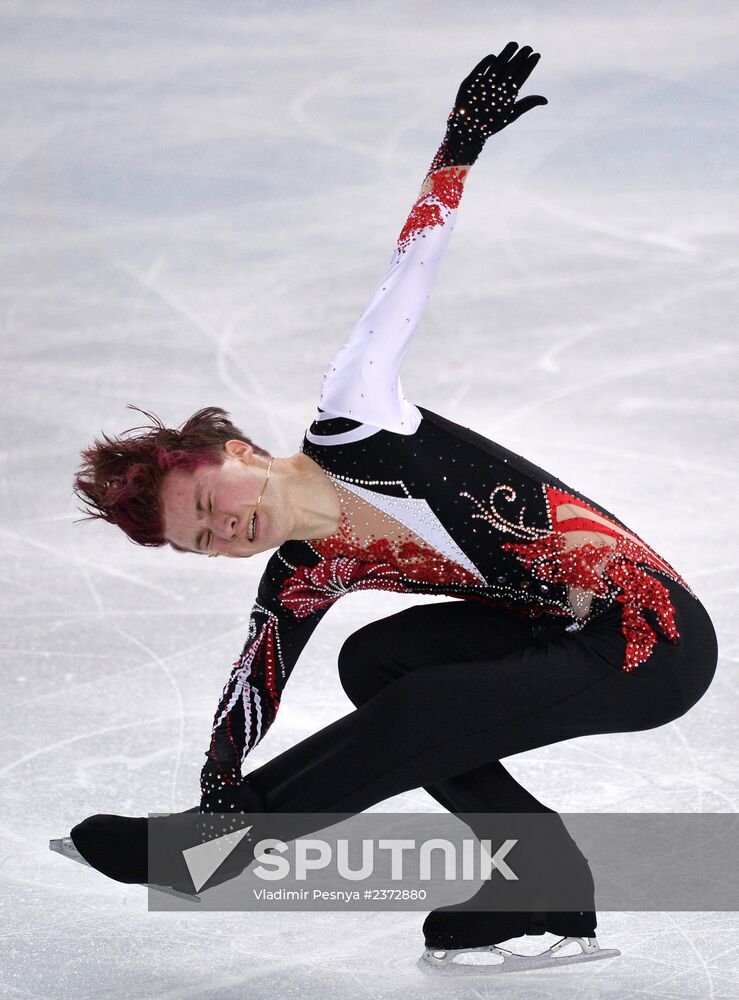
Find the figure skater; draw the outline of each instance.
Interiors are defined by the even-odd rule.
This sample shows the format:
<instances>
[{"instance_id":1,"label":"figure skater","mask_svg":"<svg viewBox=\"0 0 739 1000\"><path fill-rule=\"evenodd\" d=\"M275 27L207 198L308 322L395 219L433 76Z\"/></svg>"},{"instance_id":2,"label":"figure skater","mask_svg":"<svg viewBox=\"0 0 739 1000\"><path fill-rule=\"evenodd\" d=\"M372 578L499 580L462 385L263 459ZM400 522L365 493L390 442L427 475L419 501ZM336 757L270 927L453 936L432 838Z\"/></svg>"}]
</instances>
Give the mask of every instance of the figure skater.
<instances>
[{"instance_id":1,"label":"figure skater","mask_svg":"<svg viewBox=\"0 0 739 1000\"><path fill-rule=\"evenodd\" d=\"M540 96L518 96L541 56L511 41L497 54L486 55L461 84L443 138L395 246L391 263L359 321L326 368L318 408L297 454L278 459L253 442L218 407L201 410L175 431L155 419L118 437L105 436L86 451L75 487L89 514L121 527L134 542L215 557L245 558L275 548L260 582L243 650L222 691L202 772L200 813L355 813L420 785L454 814L554 813L520 785L501 762L508 756L580 736L652 729L681 717L704 695L716 670L717 644L710 618L692 590L667 561L608 510L504 446L406 399L399 376L401 363L426 306L454 226L468 173L489 139L547 100ZM368 589L448 596L449 602L418 605L362 627L341 648L337 669L354 711L243 776L243 760L271 727L295 662L319 621L342 595ZM494 946L515 937L548 931L579 943L578 961L599 956L594 908L577 912L437 909L424 921L425 961L442 965L470 948L491 948L508 961L511 953ZM76 850L95 868L123 882L147 882L146 819L92 816L71 831ZM562 826L558 850L588 878L588 865Z\"/></svg>"}]
</instances>

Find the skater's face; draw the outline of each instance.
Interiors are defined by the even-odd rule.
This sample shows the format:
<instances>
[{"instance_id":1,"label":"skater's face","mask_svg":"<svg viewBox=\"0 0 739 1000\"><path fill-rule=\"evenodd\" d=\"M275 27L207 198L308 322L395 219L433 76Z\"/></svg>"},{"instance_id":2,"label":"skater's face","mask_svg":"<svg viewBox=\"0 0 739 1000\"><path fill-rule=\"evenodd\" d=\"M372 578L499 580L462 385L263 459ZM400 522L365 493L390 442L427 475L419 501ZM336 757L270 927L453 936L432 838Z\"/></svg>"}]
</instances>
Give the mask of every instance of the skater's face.
<instances>
[{"instance_id":1,"label":"skater's face","mask_svg":"<svg viewBox=\"0 0 739 1000\"><path fill-rule=\"evenodd\" d=\"M280 513L276 490L270 491L273 481L266 483L268 458L255 454L251 446L244 442L233 440L224 445L224 462L217 464L204 464L193 470L173 470L166 475L161 492L161 500L165 538L179 548L202 554L246 557L280 545L284 540L280 533ZM264 498L256 505L260 495Z\"/></svg>"}]
</instances>

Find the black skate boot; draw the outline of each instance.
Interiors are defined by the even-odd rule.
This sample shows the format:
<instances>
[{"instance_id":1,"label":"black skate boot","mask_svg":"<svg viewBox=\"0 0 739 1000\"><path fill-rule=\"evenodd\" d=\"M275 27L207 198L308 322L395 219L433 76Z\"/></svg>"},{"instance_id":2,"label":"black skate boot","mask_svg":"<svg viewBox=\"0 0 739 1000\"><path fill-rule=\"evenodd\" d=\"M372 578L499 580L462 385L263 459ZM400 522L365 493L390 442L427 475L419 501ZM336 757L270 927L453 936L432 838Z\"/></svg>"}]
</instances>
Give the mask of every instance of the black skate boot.
<instances>
[{"instance_id":1,"label":"black skate boot","mask_svg":"<svg viewBox=\"0 0 739 1000\"><path fill-rule=\"evenodd\" d=\"M423 924L425 950L417 964L424 973L447 975L487 975L497 973L548 968L571 963L619 956L618 950L601 950L595 937L597 921L595 911L555 911L546 909L547 897L543 893L535 897L537 910L529 912L510 910L468 910L469 902L430 912ZM560 940L538 955L523 955L500 945L511 939L524 936L539 936L547 933L559 936ZM478 892L478 902L489 897L491 903L502 904L499 889L487 884ZM589 867L586 861L578 876L593 885ZM594 887L591 896L594 900Z\"/></svg>"},{"instance_id":2,"label":"black skate boot","mask_svg":"<svg viewBox=\"0 0 739 1000\"><path fill-rule=\"evenodd\" d=\"M461 908L466 904L460 906L434 910L428 914L423 925L424 940L426 949L443 950L479 947L491 945L527 934L531 925L532 914L527 912L476 911Z\"/></svg>"},{"instance_id":3,"label":"black skate boot","mask_svg":"<svg viewBox=\"0 0 739 1000\"><path fill-rule=\"evenodd\" d=\"M123 883L167 887L179 893L194 896L198 890L221 884L239 874L253 860L249 850L255 841L252 832L245 835L237 848L224 847L224 863L217 868L204 886L195 887L183 852L247 826L249 813L263 812L262 800L245 782L239 790L243 800L243 811L229 815L201 813L198 807L182 813L148 817L129 817L101 814L89 817L73 828L69 836L77 852L86 863L108 877Z\"/></svg>"},{"instance_id":4,"label":"black skate boot","mask_svg":"<svg viewBox=\"0 0 739 1000\"><path fill-rule=\"evenodd\" d=\"M426 974L450 976L484 976L506 972L527 971L619 956L617 949L601 949L595 937L596 916L594 912L516 912L463 910L457 906L432 911L423 923L425 949L416 966ZM501 943L526 935L542 935L548 932L561 936L558 941L538 954L522 954Z\"/></svg>"}]
</instances>

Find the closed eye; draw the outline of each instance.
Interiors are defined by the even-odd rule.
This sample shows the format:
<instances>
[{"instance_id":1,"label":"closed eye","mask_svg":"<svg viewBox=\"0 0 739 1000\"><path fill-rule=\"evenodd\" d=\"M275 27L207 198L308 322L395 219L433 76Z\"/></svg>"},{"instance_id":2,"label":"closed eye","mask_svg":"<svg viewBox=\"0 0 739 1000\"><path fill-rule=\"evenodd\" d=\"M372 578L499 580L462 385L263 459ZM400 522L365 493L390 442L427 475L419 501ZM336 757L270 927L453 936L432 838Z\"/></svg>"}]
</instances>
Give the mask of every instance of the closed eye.
<instances>
[{"instance_id":1,"label":"closed eye","mask_svg":"<svg viewBox=\"0 0 739 1000\"><path fill-rule=\"evenodd\" d=\"M212 554L211 549L213 541L213 535L209 530L205 536L203 542L203 551L207 554ZM209 495L207 505L207 513L212 516L213 508L212 496Z\"/></svg>"}]
</instances>

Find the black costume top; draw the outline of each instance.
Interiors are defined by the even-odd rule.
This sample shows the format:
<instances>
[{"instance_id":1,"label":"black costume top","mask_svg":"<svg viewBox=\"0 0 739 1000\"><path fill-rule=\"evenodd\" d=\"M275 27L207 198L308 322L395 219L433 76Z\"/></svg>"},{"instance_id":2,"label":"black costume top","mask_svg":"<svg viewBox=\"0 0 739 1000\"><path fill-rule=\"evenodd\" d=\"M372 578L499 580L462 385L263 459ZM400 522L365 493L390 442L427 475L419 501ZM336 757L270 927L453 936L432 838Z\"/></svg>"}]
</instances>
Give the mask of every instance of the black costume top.
<instances>
[{"instance_id":1,"label":"black costume top","mask_svg":"<svg viewBox=\"0 0 739 1000\"><path fill-rule=\"evenodd\" d=\"M428 299L456 218L465 170L433 170L400 235L390 266L354 330L326 369L318 410L300 448L331 476L342 503L342 524L336 534L327 539L284 542L268 562L251 612L247 641L221 695L202 779L203 795L240 780L242 759L273 723L285 684L307 640L329 607L344 594L371 588L472 599L576 631L616 601L622 602L627 671L644 662L657 639L655 626L671 641L678 640L669 593L660 576L685 584L669 564L609 512L517 454L405 399L399 377L400 364Z\"/></svg>"}]
</instances>

